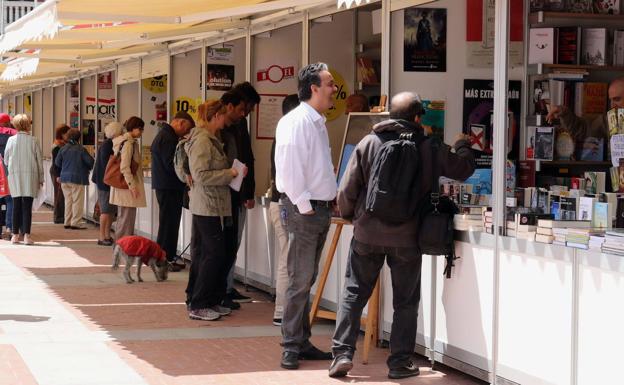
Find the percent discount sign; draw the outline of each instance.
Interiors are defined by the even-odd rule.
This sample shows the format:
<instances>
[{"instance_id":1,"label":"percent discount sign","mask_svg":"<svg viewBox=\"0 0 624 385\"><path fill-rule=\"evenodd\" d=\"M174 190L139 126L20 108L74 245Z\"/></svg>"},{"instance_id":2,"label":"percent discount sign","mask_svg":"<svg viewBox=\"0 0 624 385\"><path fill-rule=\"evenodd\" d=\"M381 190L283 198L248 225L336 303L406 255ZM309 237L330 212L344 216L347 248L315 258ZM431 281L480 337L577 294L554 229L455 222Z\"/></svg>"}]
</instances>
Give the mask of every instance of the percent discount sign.
<instances>
[{"instance_id":1,"label":"percent discount sign","mask_svg":"<svg viewBox=\"0 0 624 385\"><path fill-rule=\"evenodd\" d=\"M330 72L334 79L337 90L336 94L334 96L334 106L330 110L325 113L325 115L328 121L332 121L343 115L345 111L346 105L346 100L349 94L348 86L343 77L339 73L334 70L330 69Z\"/></svg>"},{"instance_id":2,"label":"percent discount sign","mask_svg":"<svg viewBox=\"0 0 624 385\"><path fill-rule=\"evenodd\" d=\"M197 108L201 102L201 98L192 98L184 96L179 96L181 97L176 98L172 106L172 116L175 116L176 113L182 111L189 113L194 120L197 120Z\"/></svg>"}]
</instances>

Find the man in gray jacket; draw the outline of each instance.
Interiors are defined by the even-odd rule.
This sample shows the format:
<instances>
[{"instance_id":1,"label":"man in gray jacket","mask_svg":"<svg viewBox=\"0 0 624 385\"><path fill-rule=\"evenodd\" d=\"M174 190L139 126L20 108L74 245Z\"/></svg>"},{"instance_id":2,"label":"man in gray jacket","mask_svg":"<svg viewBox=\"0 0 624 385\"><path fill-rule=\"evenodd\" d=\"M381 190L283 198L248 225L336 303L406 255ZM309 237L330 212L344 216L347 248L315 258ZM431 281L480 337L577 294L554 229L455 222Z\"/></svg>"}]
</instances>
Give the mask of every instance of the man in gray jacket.
<instances>
[{"instance_id":1,"label":"man in gray jacket","mask_svg":"<svg viewBox=\"0 0 624 385\"><path fill-rule=\"evenodd\" d=\"M418 137L424 135L420 120L424 110L418 94L406 92L397 95L391 100L390 119L373 126L373 132L359 142L350 159L339 188L337 198L341 216L353 221L354 231L345 276L345 284L337 320L332 349L334 358L329 370L330 377L344 377L353 366L352 361L360 325L361 314L374 288L377 278L386 258L391 270L394 312L390 343L391 354L387 361L390 379L403 378L419 375L419 370L411 360L415 345L418 309L420 298L420 282L422 257L417 244L419 225L418 218L399 224L389 224L365 211L365 204L369 179L373 162L382 145L382 141L377 134L388 133L413 133ZM475 164L469 142L460 134L454 146L455 152L445 144L440 145L434 158L430 139L417 141L422 171L419 177L418 189L413 198L422 201L432 189L432 174L434 166L439 168L439 175L459 180L465 180L474 172Z\"/></svg>"}]
</instances>

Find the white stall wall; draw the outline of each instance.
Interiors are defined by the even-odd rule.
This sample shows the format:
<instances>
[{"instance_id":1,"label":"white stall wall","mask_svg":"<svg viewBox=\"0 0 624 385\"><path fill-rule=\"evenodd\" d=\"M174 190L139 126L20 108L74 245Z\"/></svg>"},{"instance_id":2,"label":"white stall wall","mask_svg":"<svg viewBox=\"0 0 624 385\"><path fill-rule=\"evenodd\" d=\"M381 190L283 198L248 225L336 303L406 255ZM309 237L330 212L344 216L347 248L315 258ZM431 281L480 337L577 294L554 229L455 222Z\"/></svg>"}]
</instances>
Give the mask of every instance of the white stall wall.
<instances>
[{"instance_id":1,"label":"white stall wall","mask_svg":"<svg viewBox=\"0 0 624 385\"><path fill-rule=\"evenodd\" d=\"M64 86L60 86L54 87L53 91L54 93L54 107L53 128L61 124L66 124L67 122L65 111L65 99Z\"/></svg>"},{"instance_id":2,"label":"white stall wall","mask_svg":"<svg viewBox=\"0 0 624 385\"><path fill-rule=\"evenodd\" d=\"M54 136L53 115L54 112L53 107L53 88L45 88L43 91L43 99L42 136L42 144L41 142L44 157L51 157L51 147L53 140Z\"/></svg>"},{"instance_id":3,"label":"white stall wall","mask_svg":"<svg viewBox=\"0 0 624 385\"><path fill-rule=\"evenodd\" d=\"M138 95L138 82L134 82L121 85L118 88L118 111L119 121L123 124L126 120L132 116L136 116L139 114Z\"/></svg>"},{"instance_id":4,"label":"white stall wall","mask_svg":"<svg viewBox=\"0 0 624 385\"><path fill-rule=\"evenodd\" d=\"M15 101L15 114L22 114L24 110L23 105L23 95L17 95Z\"/></svg>"},{"instance_id":5,"label":"white stall wall","mask_svg":"<svg viewBox=\"0 0 624 385\"><path fill-rule=\"evenodd\" d=\"M414 91L419 93L423 99L441 99L446 100L445 122L445 142L452 143L456 135L461 132L462 126L463 100L463 85L464 79L493 79L493 69L482 69L468 68L466 64L466 2L454 0L440 0L429 6L429 8L447 8L447 72L403 72L403 29L404 11L397 11L392 13L391 26L391 68L390 91L391 95L404 91ZM513 80L522 80L522 68L509 70L509 78Z\"/></svg>"},{"instance_id":6,"label":"white stall wall","mask_svg":"<svg viewBox=\"0 0 624 385\"><path fill-rule=\"evenodd\" d=\"M149 149L159 129L159 122L164 121L168 121L167 116L167 102L168 80L168 75L148 78L141 80L141 97L142 101L141 106L141 113L139 116L145 121L145 130L142 136L142 147Z\"/></svg>"},{"instance_id":7,"label":"white stall wall","mask_svg":"<svg viewBox=\"0 0 624 385\"><path fill-rule=\"evenodd\" d=\"M171 88L171 116L173 117L178 111L183 110L187 111L193 118L197 119L197 108L201 101L201 89L200 85L201 73L201 48L187 52L172 56L172 77L170 80Z\"/></svg>"},{"instance_id":8,"label":"white stall wall","mask_svg":"<svg viewBox=\"0 0 624 385\"><path fill-rule=\"evenodd\" d=\"M254 86L259 94L289 94L296 93L297 89L296 74L301 66L302 46L302 24L296 24L271 31L271 37L262 37L254 36L252 43L252 76ZM270 151L272 140L264 139L256 139L256 115L252 112L251 127L250 131L255 162L256 195L263 195L269 187L270 177ZM256 75L258 71L266 70L270 65L278 65L282 67L294 66L295 76L276 83L269 81L257 81Z\"/></svg>"},{"instance_id":9,"label":"white stall wall","mask_svg":"<svg viewBox=\"0 0 624 385\"><path fill-rule=\"evenodd\" d=\"M42 138L43 130L43 124L42 107L43 103L42 92L40 89L32 93L32 98L31 115L33 124L32 127L32 133L39 141L41 146L43 142L43 136Z\"/></svg>"},{"instance_id":10,"label":"white stall wall","mask_svg":"<svg viewBox=\"0 0 624 385\"><path fill-rule=\"evenodd\" d=\"M7 113L8 113L9 108L9 98L10 96L5 95L2 97L1 104L2 112Z\"/></svg>"},{"instance_id":11,"label":"white stall wall","mask_svg":"<svg viewBox=\"0 0 624 385\"><path fill-rule=\"evenodd\" d=\"M336 71L345 81L341 92L337 96L340 101L341 107L338 112L340 113L336 119L326 121L334 165L338 164L347 119L344 113L344 100L343 96L347 96L354 92L355 80L355 11L348 11L333 15L333 22L316 23L312 21L310 27L310 62L325 62L332 71ZM327 44L330 40L332 44Z\"/></svg>"},{"instance_id":12,"label":"white stall wall","mask_svg":"<svg viewBox=\"0 0 624 385\"><path fill-rule=\"evenodd\" d=\"M246 81L245 54L246 56L245 47L245 38L239 39L214 46L208 48L206 62L208 64L232 65L235 67L234 76L234 84L240 83ZM231 55L228 56L212 55L210 48L223 48L222 47L231 48ZM224 91L212 90L208 89L206 95L207 100L212 99L220 98Z\"/></svg>"}]
</instances>

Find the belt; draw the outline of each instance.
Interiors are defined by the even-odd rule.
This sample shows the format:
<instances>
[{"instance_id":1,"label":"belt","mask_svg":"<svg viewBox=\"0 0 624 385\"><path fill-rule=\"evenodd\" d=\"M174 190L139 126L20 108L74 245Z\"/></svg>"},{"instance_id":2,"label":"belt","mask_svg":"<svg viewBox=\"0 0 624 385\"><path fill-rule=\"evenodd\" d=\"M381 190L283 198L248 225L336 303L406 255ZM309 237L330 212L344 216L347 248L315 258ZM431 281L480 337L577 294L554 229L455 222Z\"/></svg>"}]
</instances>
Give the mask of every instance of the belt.
<instances>
[{"instance_id":1,"label":"belt","mask_svg":"<svg viewBox=\"0 0 624 385\"><path fill-rule=\"evenodd\" d=\"M323 207L327 208L331 207L332 201L314 200L310 200L311 205L314 207Z\"/></svg>"}]
</instances>

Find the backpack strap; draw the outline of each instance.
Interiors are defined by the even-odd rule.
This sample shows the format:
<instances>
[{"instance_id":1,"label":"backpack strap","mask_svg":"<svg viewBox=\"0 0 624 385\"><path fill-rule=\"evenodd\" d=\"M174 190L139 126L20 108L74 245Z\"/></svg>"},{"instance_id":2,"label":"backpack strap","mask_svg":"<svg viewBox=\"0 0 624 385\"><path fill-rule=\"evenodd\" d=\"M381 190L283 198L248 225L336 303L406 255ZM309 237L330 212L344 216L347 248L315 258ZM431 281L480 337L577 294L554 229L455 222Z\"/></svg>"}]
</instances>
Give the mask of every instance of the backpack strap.
<instances>
[{"instance_id":1,"label":"backpack strap","mask_svg":"<svg viewBox=\"0 0 624 385\"><path fill-rule=\"evenodd\" d=\"M385 131L383 132L373 132L382 142L382 144L388 141L392 140L396 140L400 138L400 134L396 132L391 132Z\"/></svg>"},{"instance_id":2,"label":"backpack strap","mask_svg":"<svg viewBox=\"0 0 624 385\"><path fill-rule=\"evenodd\" d=\"M435 138L431 138L430 143L431 148L432 152L432 162L433 166L432 173L432 183L430 197L430 202L434 207L437 212L440 197L439 184L440 173L437 164L437 158L438 150L440 146L440 142Z\"/></svg>"}]
</instances>

